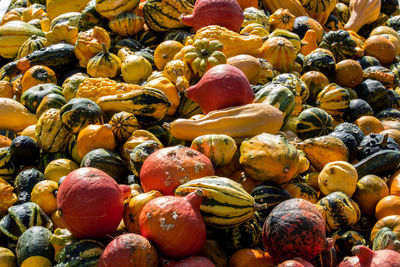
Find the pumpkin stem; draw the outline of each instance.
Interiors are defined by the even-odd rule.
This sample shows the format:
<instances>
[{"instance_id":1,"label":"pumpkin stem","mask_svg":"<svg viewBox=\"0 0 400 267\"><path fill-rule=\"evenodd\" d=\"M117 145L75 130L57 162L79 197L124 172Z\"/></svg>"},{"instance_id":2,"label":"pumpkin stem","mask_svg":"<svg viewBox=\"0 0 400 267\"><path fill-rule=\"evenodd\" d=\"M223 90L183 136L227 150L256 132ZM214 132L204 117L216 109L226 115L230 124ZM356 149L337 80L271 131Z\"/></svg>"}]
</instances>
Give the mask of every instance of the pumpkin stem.
<instances>
[{"instance_id":1,"label":"pumpkin stem","mask_svg":"<svg viewBox=\"0 0 400 267\"><path fill-rule=\"evenodd\" d=\"M109 51L105 43L101 43L104 56L105 55L109 55Z\"/></svg>"},{"instance_id":2,"label":"pumpkin stem","mask_svg":"<svg viewBox=\"0 0 400 267\"><path fill-rule=\"evenodd\" d=\"M266 203L262 204L256 203L254 203L253 207L254 211L264 210L268 208L268 204Z\"/></svg>"},{"instance_id":3,"label":"pumpkin stem","mask_svg":"<svg viewBox=\"0 0 400 267\"><path fill-rule=\"evenodd\" d=\"M386 147L387 145L388 137L389 137L387 133L385 134L384 134L383 138L380 144L381 147Z\"/></svg>"},{"instance_id":4,"label":"pumpkin stem","mask_svg":"<svg viewBox=\"0 0 400 267\"><path fill-rule=\"evenodd\" d=\"M167 130L170 130L171 128L171 123L164 122L162 125L163 128Z\"/></svg>"}]
</instances>

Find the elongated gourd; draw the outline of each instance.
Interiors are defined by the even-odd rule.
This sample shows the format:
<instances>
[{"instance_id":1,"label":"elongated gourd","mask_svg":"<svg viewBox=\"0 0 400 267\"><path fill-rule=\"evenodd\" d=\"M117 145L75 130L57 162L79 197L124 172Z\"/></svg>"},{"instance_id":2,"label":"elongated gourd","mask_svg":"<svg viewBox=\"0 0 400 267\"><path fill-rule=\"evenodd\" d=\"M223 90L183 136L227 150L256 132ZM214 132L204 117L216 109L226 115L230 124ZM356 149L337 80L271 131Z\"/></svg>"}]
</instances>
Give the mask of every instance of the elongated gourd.
<instances>
[{"instance_id":1,"label":"elongated gourd","mask_svg":"<svg viewBox=\"0 0 400 267\"><path fill-rule=\"evenodd\" d=\"M27 127L31 125L36 124L37 120L36 116L28 111L27 108L20 103L12 99L8 98L0 98L0 129L5 130L11 130L17 132L21 131Z\"/></svg>"},{"instance_id":2,"label":"elongated gourd","mask_svg":"<svg viewBox=\"0 0 400 267\"><path fill-rule=\"evenodd\" d=\"M250 104L232 107L213 111L202 117L196 120L190 119L177 119L169 125L165 124L165 126L169 127L172 135L178 139L190 141L194 140L196 137L207 134L224 134L234 138L252 137L253 136L264 132L274 134L278 132L282 126L283 122L283 113L275 107L265 103L253 103Z\"/></svg>"},{"instance_id":3,"label":"elongated gourd","mask_svg":"<svg viewBox=\"0 0 400 267\"><path fill-rule=\"evenodd\" d=\"M346 30L350 30L356 32L364 25L374 22L379 16L381 7L381 0L350 0L349 5L350 13L350 17L344 27Z\"/></svg>"}]
</instances>

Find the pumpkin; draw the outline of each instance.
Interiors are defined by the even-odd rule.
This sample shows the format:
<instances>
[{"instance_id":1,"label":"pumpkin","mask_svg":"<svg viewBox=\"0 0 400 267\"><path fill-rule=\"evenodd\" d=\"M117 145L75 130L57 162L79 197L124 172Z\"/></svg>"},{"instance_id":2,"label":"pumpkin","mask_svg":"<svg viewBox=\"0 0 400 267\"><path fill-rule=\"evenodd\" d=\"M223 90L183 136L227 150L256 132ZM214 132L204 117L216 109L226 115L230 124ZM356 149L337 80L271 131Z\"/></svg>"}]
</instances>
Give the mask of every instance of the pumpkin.
<instances>
[{"instance_id":1,"label":"pumpkin","mask_svg":"<svg viewBox=\"0 0 400 267\"><path fill-rule=\"evenodd\" d=\"M277 9L274 13L270 15L269 20L269 24L272 29L273 30L277 28L283 29L291 31L293 30L294 20L295 22L295 17L288 9L284 9L280 8L281 9Z\"/></svg>"},{"instance_id":2,"label":"pumpkin","mask_svg":"<svg viewBox=\"0 0 400 267\"><path fill-rule=\"evenodd\" d=\"M163 70L166 64L173 59L176 54L184 47L183 44L177 41L173 40L168 40L161 42L156 48L154 52L154 62L158 70Z\"/></svg>"},{"instance_id":3,"label":"pumpkin","mask_svg":"<svg viewBox=\"0 0 400 267\"><path fill-rule=\"evenodd\" d=\"M247 174L252 178L258 181L268 181L280 184L288 181L293 178L297 171L299 164L299 155L297 149L292 145L283 137L266 133L262 133L248 140L243 141L240 147L240 162L246 174Z\"/></svg>"},{"instance_id":4,"label":"pumpkin","mask_svg":"<svg viewBox=\"0 0 400 267\"><path fill-rule=\"evenodd\" d=\"M378 17L380 12L381 2L382 1L370 0L365 1L361 0L351 0L349 4L350 17L348 21L345 26L344 26L346 30L351 30L357 33L361 27L366 24L373 23Z\"/></svg>"},{"instance_id":5,"label":"pumpkin","mask_svg":"<svg viewBox=\"0 0 400 267\"><path fill-rule=\"evenodd\" d=\"M144 28L144 21L143 17L134 14L129 12L123 12L109 21L109 26L112 31L120 36L125 37L129 36L134 35Z\"/></svg>"},{"instance_id":6,"label":"pumpkin","mask_svg":"<svg viewBox=\"0 0 400 267\"><path fill-rule=\"evenodd\" d=\"M17 59L20 59L26 56L32 52L36 50L38 50L44 47L46 42L47 41L45 37L34 35L33 35L25 41L20 47L18 52Z\"/></svg>"},{"instance_id":7,"label":"pumpkin","mask_svg":"<svg viewBox=\"0 0 400 267\"><path fill-rule=\"evenodd\" d=\"M112 126L108 124L98 125L90 124L81 130L78 135L76 141L77 151L79 156L83 158L86 154L92 150L99 148L103 148L107 149L112 150L116 147L116 143L114 135L112 131Z\"/></svg>"},{"instance_id":8,"label":"pumpkin","mask_svg":"<svg viewBox=\"0 0 400 267\"><path fill-rule=\"evenodd\" d=\"M205 74L208 70L217 65L226 63L226 56L222 53L223 44L216 40L209 41L208 39L204 38L195 40L192 45L189 45L182 48L183 57L183 61L187 62L191 67L193 73L201 77Z\"/></svg>"},{"instance_id":9,"label":"pumpkin","mask_svg":"<svg viewBox=\"0 0 400 267\"><path fill-rule=\"evenodd\" d=\"M137 120L133 114L123 111L121 112L115 113L111 118L108 124L111 125L113 134L119 143L124 143L131 135L134 131L140 129L141 126L139 124Z\"/></svg>"},{"instance_id":10,"label":"pumpkin","mask_svg":"<svg viewBox=\"0 0 400 267\"><path fill-rule=\"evenodd\" d=\"M255 57L248 55L236 55L238 56L234 56L227 59L226 63L234 66L240 69L246 76L251 84L256 84L259 80L260 75L261 71L261 65L259 61Z\"/></svg>"},{"instance_id":11,"label":"pumpkin","mask_svg":"<svg viewBox=\"0 0 400 267\"><path fill-rule=\"evenodd\" d=\"M333 131L333 121L331 116L327 112L322 109L318 108L310 108L301 112L298 116L298 120L296 126L296 132L300 138L304 139L326 135Z\"/></svg>"},{"instance_id":12,"label":"pumpkin","mask_svg":"<svg viewBox=\"0 0 400 267\"><path fill-rule=\"evenodd\" d=\"M31 201L39 205L39 206L46 214L50 216L57 208L56 196L55 194L58 189L58 185L56 182L49 180L45 180L37 183L33 188L31 194Z\"/></svg>"},{"instance_id":13,"label":"pumpkin","mask_svg":"<svg viewBox=\"0 0 400 267\"><path fill-rule=\"evenodd\" d=\"M204 155L192 149L181 146L171 146L173 147L163 148L158 150L150 155L144 162L140 172L141 184L145 192L147 192L155 189L166 195L172 195L178 186L190 180L206 176L210 176L214 174L214 170L211 161Z\"/></svg>"},{"instance_id":14,"label":"pumpkin","mask_svg":"<svg viewBox=\"0 0 400 267\"><path fill-rule=\"evenodd\" d=\"M341 86L353 88L359 85L363 80L363 70L360 64L354 60L350 59L346 59L341 61L336 64L335 83L336 83Z\"/></svg>"},{"instance_id":15,"label":"pumpkin","mask_svg":"<svg viewBox=\"0 0 400 267\"><path fill-rule=\"evenodd\" d=\"M333 116L341 116L345 110L349 107L350 101L350 95L348 91L340 86L334 83L332 83L325 87L323 90L318 93L316 100L316 106L323 109L328 113Z\"/></svg>"},{"instance_id":16,"label":"pumpkin","mask_svg":"<svg viewBox=\"0 0 400 267\"><path fill-rule=\"evenodd\" d=\"M103 51L94 56L88 61L87 68L87 73L92 77L99 77L112 78L116 76L121 66L121 61L118 56L114 54L109 52L106 45L103 42L102 45Z\"/></svg>"},{"instance_id":17,"label":"pumpkin","mask_svg":"<svg viewBox=\"0 0 400 267\"><path fill-rule=\"evenodd\" d=\"M319 187L322 193L326 195L336 191L340 191L346 194L351 197L355 193L358 177L358 175L356 170L351 164L344 161L334 161L336 162L331 162L325 165L318 177L318 181Z\"/></svg>"},{"instance_id":18,"label":"pumpkin","mask_svg":"<svg viewBox=\"0 0 400 267\"><path fill-rule=\"evenodd\" d=\"M184 197L166 196L162 196L149 201L144 206L139 217L139 224L141 234L155 244L158 250L165 255L172 258L183 258L197 253L201 251L206 239L206 231L203 219L200 213L200 207L202 200L202 190L197 190ZM191 237L194 231L196 234L196 238Z\"/></svg>"},{"instance_id":19,"label":"pumpkin","mask_svg":"<svg viewBox=\"0 0 400 267\"><path fill-rule=\"evenodd\" d=\"M93 237L102 237L115 231L122 218L123 210L124 192L130 188L119 186L114 179L98 169L88 167L84 167L73 171L67 175L60 185L57 195L57 204L61 217L67 228L72 234L78 238Z\"/></svg>"},{"instance_id":20,"label":"pumpkin","mask_svg":"<svg viewBox=\"0 0 400 267\"><path fill-rule=\"evenodd\" d=\"M400 197L393 195L389 195L380 199L375 208L375 217L377 221L387 216L394 215L400 215Z\"/></svg>"},{"instance_id":21,"label":"pumpkin","mask_svg":"<svg viewBox=\"0 0 400 267\"><path fill-rule=\"evenodd\" d=\"M158 267L158 254L156 249L147 239L140 235L132 233L127 233L118 236L109 243L104 250L99 260L98 265L100 267L109 267L117 265L122 267L125 266L139 265L145 267Z\"/></svg>"},{"instance_id":22,"label":"pumpkin","mask_svg":"<svg viewBox=\"0 0 400 267\"><path fill-rule=\"evenodd\" d=\"M317 50L315 49L305 57L303 64L303 72L305 73L309 71L318 71L322 73L329 79L333 79L335 75L336 69L336 65L334 57L330 54L328 52L324 51L317 52Z\"/></svg>"},{"instance_id":23,"label":"pumpkin","mask_svg":"<svg viewBox=\"0 0 400 267\"><path fill-rule=\"evenodd\" d=\"M364 42L363 50L364 49L366 55L375 57L379 60L382 65L388 65L392 63L393 62L396 55L396 49L395 47L389 40L382 36L378 35L374 35L370 37Z\"/></svg>"},{"instance_id":24,"label":"pumpkin","mask_svg":"<svg viewBox=\"0 0 400 267\"><path fill-rule=\"evenodd\" d=\"M266 251L270 254L274 261L279 262L297 257L308 260L313 258L331 247L330 241L325 238L325 226L323 218L317 208L310 202L306 200L294 198L283 202L276 206L273 211L269 214L264 223L263 230L263 244Z\"/></svg>"},{"instance_id":25,"label":"pumpkin","mask_svg":"<svg viewBox=\"0 0 400 267\"><path fill-rule=\"evenodd\" d=\"M354 123L363 131L364 135L368 135L372 133L378 133L384 130L382 123L376 117L372 116L362 116L358 118Z\"/></svg>"},{"instance_id":26,"label":"pumpkin","mask_svg":"<svg viewBox=\"0 0 400 267\"><path fill-rule=\"evenodd\" d=\"M281 37L273 37L265 41L260 49L260 56L268 61L280 72L286 73L291 71L296 58L296 53L294 48L291 42L285 38Z\"/></svg>"},{"instance_id":27,"label":"pumpkin","mask_svg":"<svg viewBox=\"0 0 400 267\"><path fill-rule=\"evenodd\" d=\"M96 3L95 7L96 11L106 18L111 19L126 11L127 12L133 10L138 6L139 2L140 1L122 1L110 3L109 1L97 0Z\"/></svg>"},{"instance_id":28,"label":"pumpkin","mask_svg":"<svg viewBox=\"0 0 400 267\"><path fill-rule=\"evenodd\" d=\"M244 248L246 249L241 249L232 254L232 255L229 259L229 266L233 267L237 267L256 266L270 267L274 266L274 262L271 256L266 252L261 250L249 248Z\"/></svg>"},{"instance_id":29,"label":"pumpkin","mask_svg":"<svg viewBox=\"0 0 400 267\"><path fill-rule=\"evenodd\" d=\"M325 214L325 220L326 228L328 232L333 232L342 228L350 225L354 225L360 220L361 214L360 210L358 206L349 196L342 192L338 191L329 194L318 201L317 205L321 206Z\"/></svg>"},{"instance_id":30,"label":"pumpkin","mask_svg":"<svg viewBox=\"0 0 400 267\"><path fill-rule=\"evenodd\" d=\"M389 228L396 236L398 238L400 238L400 215L391 215L389 216L383 217L383 218L376 222L371 231L370 237L370 241L373 242L378 231L385 227Z\"/></svg>"}]
</instances>

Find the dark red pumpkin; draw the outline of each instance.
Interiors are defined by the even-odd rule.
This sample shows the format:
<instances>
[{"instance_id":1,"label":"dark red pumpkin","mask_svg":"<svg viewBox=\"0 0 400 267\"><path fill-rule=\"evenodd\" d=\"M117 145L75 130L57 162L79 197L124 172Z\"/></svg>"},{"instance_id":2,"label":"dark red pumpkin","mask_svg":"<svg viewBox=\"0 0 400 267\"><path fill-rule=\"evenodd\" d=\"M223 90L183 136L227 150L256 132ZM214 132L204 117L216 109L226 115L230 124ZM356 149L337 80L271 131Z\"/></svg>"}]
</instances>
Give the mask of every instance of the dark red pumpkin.
<instances>
[{"instance_id":1,"label":"dark red pumpkin","mask_svg":"<svg viewBox=\"0 0 400 267\"><path fill-rule=\"evenodd\" d=\"M359 245L352 248L352 252L355 256L346 258L340 263L339 267L400 267L400 253L393 250L382 250L374 251L363 245Z\"/></svg>"},{"instance_id":2,"label":"dark red pumpkin","mask_svg":"<svg viewBox=\"0 0 400 267\"><path fill-rule=\"evenodd\" d=\"M123 267L137 266L146 267L158 267L159 262L158 259L158 255L157 251L153 245L144 237L138 234L130 233L126 233L128 234L123 234L117 237L109 243L103 252L100 258L98 263L98 267L112 267L116 266Z\"/></svg>"},{"instance_id":3,"label":"dark red pumpkin","mask_svg":"<svg viewBox=\"0 0 400 267\"><path fill-rule=\"evenodd\" d=\"M144 205L139 218L139 225L141 234L155 244L159 252L170 258L179 259L197 254L202 251L206 238L206 231L204 222L200 212L200 207L202 200L202 192L200 189L191 193L184 197L168 196L163 196L153 199Z\"/></svg>"},{"instance_id":4,"label":"dark red pumpkin","mask_svg":"<svg viewBox=\"0 0 400 267\"><path fill-rule=\"evenodd\" d=\"M164 195L173 195L176 188L180 185L190 180L214 175L214 170L211 161L203 154L193 149L179 145L160 149L151 154L143 163L140 174L140 180L144 192L148 192L152 190L158 190Z\"/></svg>"},{"instance_id":5,"label":"dark red pumpkin","mask_svg":"<svg viewBox=\"0 0 400 267\"><path fill-rule=\"evenodd\" d=\"M200 28L205 27L211 25L218 25L226 28L235 32L239 32L244 19L243 11L240 6L236 0L197 0L194 6L193 13L182 17L182 21L185 25L193 27L195 31L199 30Z\"/></svg>"},{"instance_id":6,"label":"dark red pumpkin","mask_svg":"<svg viewBox=\"0 0 400 267\"><path fill-rule=\"evenodd\" d=\"M215 267L215 264L209 259L205 257L201 256L191 256L191 257L177 261L168 261L165 265L164 263L163 267Z\"/></svg>"},{"instance_id":7,"label":"dark red pumpkin","mask_svg":"<svg viewBox=\"0 0 400 267\"><path fill-rule=\"evenodd\" d=\"M310 260L322 252L328 250L332 245L332 240L326 238L325 223L320 212L314 204L306 200L295 198L284 201L279 204L273 209L264 222L263 231L263 244L265 249L277 263L299 257L306 260Z\"/></svg>"},{"instance_id":8,"label":"dark red pumpkin","mask_svg":"<svg viewBox=\"0 0 400 267\"><path fill-rule=\"evenodd\" d=\"M188 88L185 92L188 98L198 103L205 114L211 111L225 108L233 106L245 105L253 102L254 98L254 93L246 76L239 68L228 64L220 64L207 71L202 77L198 83Z\"/></svg>"},{"instance_id":9,"label":"dark red pumpkin","mask_svg":"<svg viewBox=\"0 0 400 267\"><path fill-rule=\"evenodd\" d=\"M123 204L125 196L125 192L129 190L129 186L123 185L118 185L113 178L104 172L98 169L89 167L84 167L75 170L68 174L62 182L58 190L57 197L57 205L62 220L70 232L75 236L79 238L96 237L103 237L114 232L121 221L123 213Z\"/></svg>"},{"instance_id":10,"label":"dark red pumpkin","mask_svg":"<svg viewBox=\"0 0 400 267\"><path fill-rule=\"evenodd\" d=\"M291 260L287 260L278 265L277 267L314 267L314 265L309 262L299 258Z\"/></svg>"}]
</instances>

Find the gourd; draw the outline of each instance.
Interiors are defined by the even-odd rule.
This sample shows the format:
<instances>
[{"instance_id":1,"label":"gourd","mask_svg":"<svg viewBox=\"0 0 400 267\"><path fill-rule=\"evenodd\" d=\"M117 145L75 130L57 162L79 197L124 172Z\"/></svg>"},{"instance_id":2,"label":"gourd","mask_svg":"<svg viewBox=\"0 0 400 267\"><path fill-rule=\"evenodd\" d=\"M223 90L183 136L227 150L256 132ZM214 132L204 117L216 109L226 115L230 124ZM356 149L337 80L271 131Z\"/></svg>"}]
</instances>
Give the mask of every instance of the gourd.
<instances>
[{"instance_id":1,"label":"gourd","mask_svg":"<svg viewBox=\"0 0 400 267\"><path fill-rule=\"evenodd\" d=\"M60 185L57 195L57 204L61 217L67 228L72 234L78 238L93 237L102 237L115 231L122 218L124 195L127 190L130 190L128 186L119 186L115 180L102 171L89 167L84 167L73 171L67 175Z\"/></svg>"},{"instance_id":2,"label":"gourd","mask_svg":"<svg viewBox=\"0 0 400 267\"><path fill-rule=\"evenodd\" d=\"M251 24L258 24L262 25L265 30L268 31L269 29L268 16L266 15L264 10L257 7L248 7L244 9L243 10L244 20L241 26L243 28L248 25ZM238 1L240 6L240 1Z\"/></svg>"},{"instance_id":3,"label":"gourd","mask_svg":"<svg viewBox=\"0 0 400 267\"><path fill-rule=\"evenodd\" d=\"M356 169L349 163L342 161L334 161L336 162L331 162L325 165L321 172L319 173L318 180L319 187L322 193L326 195L336 191L340 191L346 194L351 197L356 190L358 175Z\"/></svg>"},{"instance_id":4,"label":"gourd","mask_svg":"<svg viewBox=\"0 0 400 267\"><path fill-rule=\"evenodd\" d=\"M173 59L175 60L170 61L166 64L162 73L162 75L171 81L176 87L178 91L178 92L182 93L190 86L189 82L192 77L193 72L191 70L188 64L182 60L177 59Z\"/></svg>"},{"instance_id":5,"label":"gourd","mask_svg":"<svg viewBox=\"0 0 400 267\"><path fill-rule=\"evenodd\" d=\"M83 10L88 2L89 1L82 1L76 0L70 1L66 3L64 1L56 0L49 0L51 1L46 1L46 10L51 20L62 14L69 12L79 12Z\"/></svg>"},{"instance_id":6,"label":"gourd","mask_svg":"<svg viewBox=\"0 0 400 267\"><path fill-rule=\"evenodd\" d=\"M109 52L105 44L103 42L102 45L103 51L93 57L88 61L87 68L87 73L92 77L97 77L114 78L117 74L121 65L121 61L119 57L114 54Z\"/></svg>"},{"instance_id":7,"label":"gourd","mask_svg":"<svg viewBox=\"0 0 400 267\"><path fill-rule=\"evenodd\" d=\"M297 17L300 16L307 16L308 14L299 1L295 0L284 1L273 0L271 1L263 0L262 3L264 7L265 8L272 13L274 13L277 9L281 8L284 9L288 9L291 13Z\"/></svg>"},{"instance_id":8,"label":"gourd","mask_svg":"<svg viewBox=\"0 0 400 267\"><path fill-rule=\"evenodd\" d=\"M202 190L197 190L184 197L168 196L162 196L154 199L145 204L139 218L139 225L141 234L156 245L158 250L163 254L169 257L178 259L186 257L200 252L206 240L206 231L203 219L200 213L200 206L202 202ZM190 234L196 231L196 239ZM185 243L185 246L180 245Z\"/></svg>"},{"instance_id":9,"label":"gourd","mask_svg":"<svg viewBox=\"0 0 400 267\"><path fill-rule=\"evenodd\" d=\"M236 55L238 56L231 57L227 59L226 63L234 66L240 69L246 76L249 81L250 84L256 84L258 83L261 72L261 65L257 58L254 57L249 55Z\"/></svg>"},{"instance_id":10,"label":"gourd","mask_svg":"<svg viewBox=\"0 0 400 267\"><path fill-rule=\"evenodd\" d=\"M131 135L134 131L140 129L141 127L135 116L131 113L123 111L116 113L112 116L110 121L109 122L109 123L112 127L112 131L115 137L119 143L124 143Z\"/></svg>"},{"instance_id":11,"label":"gourd","mask_svg":"<svg viewBox=\"0 0 400 267\"><path fill-rule=\"evenodd\" d=\"M104 250L99 260L98 265L100 267L111 267L117 265L122 267L126 267L134 265L139 265L145 267L158 267L158 254L156 248L144 237L138 234L131 233L127 233L118 236L109 243Z\"/></svg>"},{"instance_id":12,"label":"gourd","mask_svg":"<svg viewBox=\"0 0 400 267\"><path fill-rule=\"evenodd\" d=\"M254 98L254 94L246 77L239 69L228 64L222 64L212 68L202 77L198 83L188 88L185 92L186 96L198 103L205 114L215 110L218 110L234 106L246 105L252 103Z\"/></svg>"},{"instance_id":13,"label":"gourd","mask_svg":"<svg viewBox=\"0 0 400 267\"><path fill-rule=\"evenodd\" d=\"M154 52L154 62L158 70L163 70L166 64L170 61L174 59L174 57L184 46L183 44L177 41L173 40L168 40L160 43L156 48Z\"/></svg>"},{"instance_id":14,"label":"gourd","mask_svg":"<svg viewBox=\"0 0 400 267\"><path fill-rule=\"evenodd\" d=\"M152 67L150 63L147 59L142 56L136 55L131 53L125 48L118 50L118 55L121 59L122 62L121 67L121 71L124 81L128 83L139 84L147 79L150 75L152 71Z\"/></svg>"},{"instance_id":15,"label":"gourd","mask_svg":"<svg viewBox=\"0 0 400 267\"><path fill-rule=\"evenodd\" d=\"M219 0L217 1L203 0L196 1L193 9L193 13L189 15L185 15L181 17L183 23L187 26L191 26L196 31L204 27L211 25L218 25L226 28L235 32L239 32L241 26L243 22L243 12L240 7L237 1L231 0Z\"/></svg>"},{"instance_id":16,"label":"gourd","mask_svg":"<svg viewBox=\"0 0 400 267\"><path fill-rule=\"evenodd\" d=\"M192 45L187 46L183 47L181 51L184 55L183 56L183 60L189 64L190 64L192 71L199 76L202 77L208 70L217 65L226 63L226 56L222 52L223 47L222 43L216 40L210 41L205 38L195 40Z\"/></svg>"},{"instance_id":17,"label":"gourd","mask_svg":"<svg viewBox=\"0 0 400 267\"><path fill-rule=\"evenodd\" d=\"M39 205L39 206L46 214L50 216L53 212L57 210L56 197L56 192L58 189L58 184L54 181L46 180L42 180L44 181L39 181L33 188L31 194L31 198L32 202L33 202Z\"/></svg>"},{"instance_id":18,"label":"gourd","mask_svg":"<svg viewBox=\"0 0 400 267\"><path fill-rule=\"evenodd\" d=\"M376 204L375 211L375 217L377 221L387 216L394 215L399 215L400 213L399 214L400 197L393 195L388 195L390 196L386 196L379 200L380 201Z\"/></svg>"},{"instance_id":19,"label":"gourd","mask_svg":"<svg viewBox=\"0 0 400 267\"><path fill-rule=\"evenodd\" d=\"M336 1L332 0L320 0L316 1L310 0L301 0L299 1L306 11L310 17L311 17L317 20L321 25L325 25L328 19L329 15L334 9L336 5Z\"/></svg>"},{"instance_id":20,"label":"gourd","mask_svg":"<svg viewBox=\"0 0 400 267\"><path fill-rule=\"evenodd\" d=\"M169 101L170 101L171 105L168 109L166 115L170 116L175 114L177 110L180 103L181 97L178 93L178 91L175 85L168 79L164 77L160 77L151 80L147 82L144 86L145 87L157 89L165 93Z\"/></svg>"},{"instance_id":21,"label":"gourd","mask_svg":"<svg viewBox=\"0 0 400 267\"><path fill-rule=\"evenodd\" d=\"M397 87L398 81L396 78L396 69L392 70L389 69L381 66L370 66L372 67L368 67L363 70L363 78L364 80L369 79L377 80L381 82L387 89L392 89Z\"/></svg>"},{"instance_id":22,"label":"gourd","mask_svg":"<svg viewBox=\"0 0 400 267\"><path fill-rule=\"evenodd\" d=\"M178 145L159 149L146 158L141 168L140 175L141 182L144 192L147 192L153 190L158 190L164 195L172 195L178 186L188 181L206 176L214 175L214 169L210 160L204 155L193 149Z\"/></svg>"},{"instance_id":23,"label":"gourd","mask_svg":"<svg viewBox=\"0 0 400 267\"><path fill-rule=\"evenodd\" d=\"M116 146L115 138L113 134L111 125L107 124L99 125L94 124L90 124L80 130L76 140L76 146L78 154L82 159L86 154L92 150L99 148L109 149L110 150L114 150Z\"/></svg>"},{"instance_id":24,"label":"gourd","mask_svg":"<svg viewBox=\"0 0 400 267\"><path fill-rule=\"evenodd\" d=\"M19 59L20 59L26 56L32 52L36 50L38 50L44 47L46 42L46 38L44 37L39 36L35 35L33 35L27 39L20 47L16 58Z\"/></svg>"},{"instance_id":25,"label":"gourd","mask_svg":"<svg viewBox=\"0 0 400 267\"><path fill-rule=\"evenodd\" d=\"M17 200L17 197L15 193L13 193L14 187L11 186L11 185L1 178L0 179L0 188L1 196L0 215L3 216L7 214L7 212L8 208L12 206Z\"/></svg>"},{"instance_id":26,"label":"gourd","mask_svg":"<svg viewBox=\"0 0 400 267\"><path fill-rule=\"evenodd\" d=\"M0 128L6 130L11 130L17 132L21 131L28 126L33 125L31 124L36 124L37 120L35 114L30 113L27 108L17 101L9 98L0 97Z\"/></svg>"},{"instance_id":27,"label":"gourd","mask_svg":"<svg viewBox=\"0 0 400 267\"><path fill-rule=\"evenodd\" d=\"M57 84L57 80L56 75L53 70L45 66L37 65L28 69L24 74L21 81L21 85L22 93L23 93L27 90L33 86L40 84L46 83L50 83Z\"/></svg>"},{"instance_id":28,"label":"gourd","mask_svg":"<svg viewBox=\"0 0 400 267\"><path fill-rule=\"evenodd\" d=\"M41 115L42 114L47 110L51 108L54 108L59 109L64 105L68 102L67 101L65 97L64 97L60 94L55 93L51 93L51 94L46 95L42 100L36 110L36 115L39 119Z\"/></svg>"},{"instance_id":29,"label":"gourd","mask_svg":"<svg viewBox=\"0 0 400 267\"><path fill-rule=\"evenodd\" d=\"M23 105L27 107L30 112L35 113L38 107L42 101L44 97L50 94L57 94L61 96L62 96L62 88L53 83L46 83L42 84L39 84L31 87L27 90L21 95L21 100L20 100Z\"/></svg>"},{"instance_id":30,"label":"gourd","mask_svg":"<svg viewBox=\"0 0 400 267\"><path fill-rule=\"evenodd\" d=\"M104 245L98 241L90 239L83 239L81 240L76 240L65 247L59 252L58 261L58 265L64 266L62 265L93 266L97 266L99 259L101 255L104 250Z\"/></svg>"},{"instance_id":31,"label":"gourd","mask_svg":"<svg viewBox=\"0 0 400 267\"><path fill-rule=\"evenodd\" d=\"M291 31L293 28L295 17L288 9L284 9L280 8L281 9L277 9L274 13L270 15L269 20L269 24L272 29L277 29L275 28L283 29Z\"/></svg>"},{"instance_id":32,"label":"gourd","mask_svg":"<svg viewBox=\"0 0 400 267\"><path fill-rule=\"evenodd\" d=\"M77 27L70 26L67 24L59 24L55 26L52 30L45 33L46 41L46 46L47 46L59 43L65 43L69 44L74 45L78 37L78 33L79 31Z\"/></svg>"},{"instance_id":33,"label":"gourd","mask_svg":"<svg viewBox=\"0 0 400 267\"><path fill-rule=\"evenodd\" d=\"M332 239L333 238L335 243L334 247L337 252L343 255L349 255L351 252L352 247L359 245L366 245L367 243L365 239L361 234L356 231L352 230L337 230L339 231L335 231L332 235Z\"/></svg>"},{"instance_id":34,"label":"gourd","mask_svg":"<svg viewBox=\"0 0 400 267\"><path fill-rule=\"evenodd\" d=\"M386 250L373 251L367 247L362 245L352 247L352 253L356 255L343 260L339 265L339 267L363 266L378 267L386 267L395 266L399 265L400 257L400 253L392 250L384 249Z\"/></svg>"},{"instance_id":35,"label":"gourd","mask_svg":"<svg viewBox=\"0 0 400 267\"><path fill-rule=\"evenodd\" d=\"M353 40L348 32L344 30L340 30L336 31L331 31L324 36L321 43L320 42L319 47L327 49L332 52L337 62L339 62L347 58L350 58L356 54L356 49L357 43Z\"/></svg>"},{"instance_id":36,"label":"gourd","mask_svg":"<svg viewBox=\"0 0 400 267\"><path fill-rule=\"evenodd\" d=\"M347 30L351 30L357 33L361 27L366 24L372 23L378 18L380 11L381 1L377 0L369 0L365 1L361 0L350 0L349 7L350 13L350 17L344 27Z\"/></svg>"},{"instance_id":37,"label":"gourd","mask_svg":"<svg viewBox=\"0 0 400 267\"><path fill-rule=\"evenodd\" d=\"M349 107L350 101L350 96L347 90L336 84L332 83L327 86L321 91L318 94L316 100L316 106L323 109L328 113L333 116L337 116L337 115L341 116L345 110Z\"/></svg>"},{"instance_id":38,"label":"gourd","mask_svg":"<svg viewBox=\"0 0 400 267\"><path fill-rule=\"evenodd\" d=\"M110 29L115 33L116 33L120 36L125 37L134 35L144 28L144 21L143 17L134 14L129 12L124 12L110 20L109 25Z\"/></svg>"},{"instance_id":39,"label":"gourd","mask_svg":"<svg viewBox=\"0 0 400 267\"><path fill-rule=\"evenodd\" d=\"M111 2L104 0L96 0L96 4L95 7L96 11L106 18L111 19L116 17L122 13L124 12L128 12L133 10L139 5L139 1L135 0L136 1L125 1Z\"/></svg>"},{"instance_id":40,"label":"gourd","mask_svg":"<svg viewBox=\"0 0 400 267\"><path fill-rule=\"evenodd\" d=\"M327 112L322 109L313 107L314 108L308 108L301 112L298 116L298 121L296 125L296 132L300 138L304 139L321 136L326 135L333 131L333 121L331 116Z\"/></svg>"},{"instance_id":41,"label":"gourd","mask_svg":"<svg viewBox=\"0 0 400 267\"><path fill-rule=\"evenodd\" d=\"M290 72L292 68L296 58L296 53L292 43L285 38L281 37L273 37L265 41L260 49L261 57L265 59L271 63L279 72L284 73Z\"/></svg>"},{"instance_id":42,"label":"gourd","mask_svg":"<svg viewBox=\"0 0 400 267\"><path fill-rule=\"evenodd\" d=\"M396 49L394 45L389 40L384 37L380 35L372 35L365 41L363 47L365 54L365 55L370 56L376 57L382 65L388 65L392 63L393 62L396 55Z\"/></svg>"}]
</instances>

